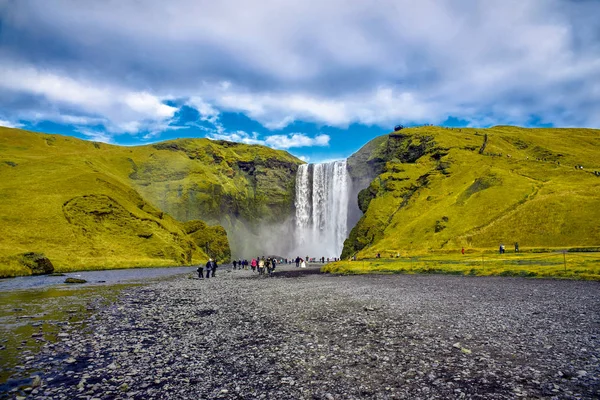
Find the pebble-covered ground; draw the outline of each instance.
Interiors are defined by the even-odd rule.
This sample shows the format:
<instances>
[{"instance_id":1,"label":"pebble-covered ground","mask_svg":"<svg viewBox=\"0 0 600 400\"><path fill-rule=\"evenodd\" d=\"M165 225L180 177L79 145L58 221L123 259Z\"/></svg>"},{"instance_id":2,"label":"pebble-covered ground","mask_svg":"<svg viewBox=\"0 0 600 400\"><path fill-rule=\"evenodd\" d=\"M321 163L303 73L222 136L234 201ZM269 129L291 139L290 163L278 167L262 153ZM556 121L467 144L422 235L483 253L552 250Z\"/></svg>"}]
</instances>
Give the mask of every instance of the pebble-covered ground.
<instances>
[{"instance_id":1,"label":"pebble-covered ground","mask_svg":"<svg viewBox=\"0 0 600 400\"><path fill-rule=\"evenodd\" d=\"M10 398L22 397L41 399L343 399L455 399L466 398L495 399L529 398L561 399L600 398L600 284L594 282L429 275L387 275L335 276L316 274L316 269L299 270L294 267L282 267L275 278L262 278L249 271L220 271L215 279L201 280L186 276L126 289L118 302L95 313L83 329L64 328L57 343L47 343L39 355L25 362L25 367L40 371L25 388L3 395Z\"/></svg>"}]
</instances>

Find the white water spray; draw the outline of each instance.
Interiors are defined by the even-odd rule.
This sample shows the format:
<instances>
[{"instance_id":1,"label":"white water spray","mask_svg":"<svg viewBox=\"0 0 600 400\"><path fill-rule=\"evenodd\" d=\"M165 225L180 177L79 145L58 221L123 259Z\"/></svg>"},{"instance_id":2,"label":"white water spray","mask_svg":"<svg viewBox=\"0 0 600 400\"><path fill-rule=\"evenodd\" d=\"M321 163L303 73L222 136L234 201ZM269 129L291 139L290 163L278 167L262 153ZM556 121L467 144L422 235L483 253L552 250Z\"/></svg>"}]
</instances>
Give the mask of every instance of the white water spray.
<instances>
[{"instance_id":1,"label":"white water spray","mask_svg":"<svg viewBox=\"0 0 600 400\"><path fill-rule=\"evenodd\" d=\"M345 160L333 162L299 166L296 181L296 197L295 202L296 212L294 237L296 244L294 254L303 257L307 255L311 257L339 257L343 248L343 244L348 232L347 220L348 216L349 182Z\"/></svg>"}]
</instances>

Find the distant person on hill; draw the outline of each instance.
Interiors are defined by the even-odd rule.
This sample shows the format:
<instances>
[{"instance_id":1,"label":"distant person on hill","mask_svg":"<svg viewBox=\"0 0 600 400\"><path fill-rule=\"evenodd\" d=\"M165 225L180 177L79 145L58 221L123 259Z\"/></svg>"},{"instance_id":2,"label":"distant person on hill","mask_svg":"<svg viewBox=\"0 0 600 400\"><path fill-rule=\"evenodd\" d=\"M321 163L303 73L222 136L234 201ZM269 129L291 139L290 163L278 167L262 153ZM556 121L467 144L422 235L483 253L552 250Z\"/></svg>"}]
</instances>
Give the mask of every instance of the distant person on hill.
<instances>
[{"instance_id":1,"label":"distant person on hill","mask_svg":"<svg viewBox=\"0 0 600 400\"><path fill-rule=\"evenodd\" d=\"M514 247L515 245L515 253L518 253L519 251L519 246L518 242L515 242Z\"/></svg>"},{"instance_id":2,"label":"distant person on hill","mask_svg":"<svg viewBox=\"0 0 600 400\"><path fill-rule=\"evenodd\" d=\"M461 252L464 256L465 253L465 250L463 246Z\"/></svg>"},{"instance_id":3,"label":"distant person on hill","mask_svg":"<svg viewBox=\"0 0 600 400\"><path fill-rule=\"evenodd\" d=\"M215 259L214 261L213 259L211 267L211 274L213 278L215 277L215 273L217 268L218 268L218 266Z\"/></svg>"}]
</instances>

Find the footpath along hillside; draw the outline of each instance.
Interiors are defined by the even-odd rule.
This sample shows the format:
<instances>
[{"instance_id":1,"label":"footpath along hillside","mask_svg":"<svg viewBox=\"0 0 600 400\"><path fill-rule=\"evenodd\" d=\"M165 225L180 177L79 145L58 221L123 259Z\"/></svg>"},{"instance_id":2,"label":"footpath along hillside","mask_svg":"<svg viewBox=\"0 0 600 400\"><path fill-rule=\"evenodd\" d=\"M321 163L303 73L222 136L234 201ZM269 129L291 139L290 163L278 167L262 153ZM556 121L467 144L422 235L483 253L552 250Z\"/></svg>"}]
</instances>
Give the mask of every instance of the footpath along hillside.
<instances>
[{"instance_id":1,"label":"footpath along hillside","mask_svg":"<svg viewBox=\"0 0 600 400\"><path fill-rule=\"evenodd\" d=\"M117 302L91 316L84 330L65 327L57 343L48 343L37 357L24 361L24 368L40 371L29 387L5 395L22 395L40 399L114 398L121 399L196 399L201 398L262 399L309 399L466 398L495 399L532 398L591 399L600 397L600 286L597 282L491 277L423 275L376 275L340 276L319 274L317 267L301 270L281 265L275 278L260 278L249 271L219 271L217 278L201 281L189 275L126 289Z\"/></svg>"}]
</instances>

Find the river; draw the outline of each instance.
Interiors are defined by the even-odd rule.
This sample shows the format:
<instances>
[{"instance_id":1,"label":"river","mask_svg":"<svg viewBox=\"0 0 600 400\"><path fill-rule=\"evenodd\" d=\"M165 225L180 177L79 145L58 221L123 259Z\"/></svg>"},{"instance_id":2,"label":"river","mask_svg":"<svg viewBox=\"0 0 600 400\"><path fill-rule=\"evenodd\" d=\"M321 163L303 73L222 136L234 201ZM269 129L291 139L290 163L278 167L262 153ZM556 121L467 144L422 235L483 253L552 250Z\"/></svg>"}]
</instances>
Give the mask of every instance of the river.
<instances>
[{"instance_id":1,"label":"river","mask_svg":"<svg viewBox=\"0 0 600 400\"><path fill-rule=\"evenodd\" d=\"M158 279L163 279L183 274L195 274L195 267L172 267L170 268L151 268L87 271L69 273L64 276L32 276L9 278L0 280L0 397L24 383L11 377L16 376L23 376L23 371L32 375L38 371L29 371L22 367L23 361L35 356L44 343L59 340L61 331L66 326L83 326L87 317L100 308L112 304L124 288ZM84 284L64 284L66 277L84 279L88 282Z\"/></svg>"}]
</instances>

